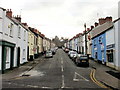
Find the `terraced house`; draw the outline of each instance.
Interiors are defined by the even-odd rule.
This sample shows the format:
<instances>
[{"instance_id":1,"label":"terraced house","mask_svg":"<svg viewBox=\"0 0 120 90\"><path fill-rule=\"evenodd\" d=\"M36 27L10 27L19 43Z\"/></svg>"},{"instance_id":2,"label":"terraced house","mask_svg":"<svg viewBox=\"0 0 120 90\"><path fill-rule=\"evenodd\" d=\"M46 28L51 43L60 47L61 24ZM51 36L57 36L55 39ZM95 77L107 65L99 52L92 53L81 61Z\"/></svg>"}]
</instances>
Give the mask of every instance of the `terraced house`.
<instances>
[{"instance_id":1,"label":"terraced house","mask_svg":"<svg viewBox=\"0 0 120 90\"><path fill-rule=\"evenodd\" d=\"M0 58L1 63L0 64L0 69L3 74L5 70L9 69L13 69L15 67L19 67L21 63L22 64L26 62L27 62L27 41L28 30L23 26L21 22L21 18L20 16L14 17L12 17L12 13L11 9L9 10L5 10L7 9L0 8L0 35L1 39L0 37L0 54L2 54Z\"/></svg>"}]
</instances>

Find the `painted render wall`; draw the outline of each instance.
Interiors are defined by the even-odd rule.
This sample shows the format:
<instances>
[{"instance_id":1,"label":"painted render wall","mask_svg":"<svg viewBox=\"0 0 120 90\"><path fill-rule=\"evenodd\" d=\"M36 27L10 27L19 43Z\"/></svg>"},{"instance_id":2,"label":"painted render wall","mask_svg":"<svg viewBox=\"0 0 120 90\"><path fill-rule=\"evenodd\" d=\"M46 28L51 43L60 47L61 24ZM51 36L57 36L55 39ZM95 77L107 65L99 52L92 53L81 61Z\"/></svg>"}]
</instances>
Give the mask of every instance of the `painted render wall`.
<instances>
[{"instance_id":1,"label":"painted render wall","mask_svg":"<svg viewBox=\"0 0 120 90\"><path fill-rule=\"evenodd\" d=\"M114 23L115 35L115 57L116 57L115 61L116 69L120 70L120 39L119 41L120 37L120 26L119 28L120 24L120 20L118 20L118 21Z\"/></svg>"},{"instance_id":2,"label":"painted render wall","mask_svg":"<svg viewBox=\"0 0 120 90\"><path fill-rule=\"evenodd\" d=\"M109 30L106 32L106 45L110 45L115 43L114 33L114 29L113 28Z\"/></svg>"},{"instance_id":3,"label":"painted render wall","mask_svg":"<svg viewBox=\"0 0 120 90\"><path fill-rule=\"evenodd\" d=\"M104 33L94 38L92 41L93 45L92 43L92 57L95 59L99 60L103 62L106 62L106 33ZM101 44L99 41L101 37ZM97 54L96 55L96 53L97 53Z\"/></svg>"},{"instance_id":4,"label":"painted render wall","mask_svg":"<svg viewBox=\"0 0 120 90\"><path fill-rule=\"evenodd\" d=\"M16 47L20 47L20 64L22 64L26 62L27 62L27 44L28 40L27 36L28 38L28 34L27 30L20 25L18 26L21 27L21 31L20 35L21 33L20 38L16 37L18 39L16 45ZM16 35L18 36L18 32ZM24 36L25 34L25 38Z\"/></svg>"},{"instance_id":5,"label":"painted render wall","mask_svg":"<svg viewBox=\"0 0 120 90\"><path fill-rule=\"evenodd\" d=\"M2 46L0 44L0 70L1 70L2 58Z\"/></svg>"}]
</instances>

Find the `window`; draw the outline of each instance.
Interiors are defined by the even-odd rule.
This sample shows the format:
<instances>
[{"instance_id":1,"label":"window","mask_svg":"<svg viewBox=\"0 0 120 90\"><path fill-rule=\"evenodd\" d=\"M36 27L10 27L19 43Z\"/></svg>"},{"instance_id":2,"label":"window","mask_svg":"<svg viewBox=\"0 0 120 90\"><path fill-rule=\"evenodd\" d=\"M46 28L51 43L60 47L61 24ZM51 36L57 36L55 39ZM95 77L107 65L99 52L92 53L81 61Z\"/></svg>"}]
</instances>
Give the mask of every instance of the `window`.
<instances>
[{"instance_id":1,"label":"window","mask_svg":"<svg viewBox=\"0 0 120 90\"><path fill-rule=\"evenodd\" d=\"M26 39L26 31L24 31L24 42Z\"/></svg>"},{"instance_id":2,"label":"window","mask_svg":"<svg viewBox=\"0 0 120 90\"><path fill-rule=\"evenodd\" d=\"M94 46L96 46L96 40L92 41L94 42Z\"/></svg>"},{"instance_id":3,"label":"window","mask_svg":"<svg viewBox=\"0 0 120 90\"><path fill-rule=\"evenodd\" d=\"M107 56L108 62L113 62L114 58L113 54L114 56L113 50L107 50Z\"/></svg>"},{"instance_id":4,"label":"window","mask_svg":"<svg viewBox=\"0 0 120 90\"><path fill-rule=\"evenodd\" d=\"M99 37L99 43L102 44L102 37Z\"/></svg>"},{"instance_id":5,"label":"window","mask_svg":"<svg viewBox=\"0 0 120 90\"><path fill-rule=\"evenodd\" d=\"M14 35L13 34L13 24L11 22L10 27L10 36Z\"/></svg>"},{"instance_id":6,"label":"window","mask_svg":"<svg viewBox=\"0 0 120 90\"><path fill-rule=\"evenodd\" d=\"M25 49L23 49L23 58L25 58L26 52L25 54Z\"/></svg>"},{"instance_id":7,"label":"window","mask_svg":"<svg viewBox=\"0 0 120 90\"><path fill-rule=\"evenodd\" d=\"M20 38L21 31L21 27L19 27L18 32L18 38Z\"/></svg>"}]
</instances>

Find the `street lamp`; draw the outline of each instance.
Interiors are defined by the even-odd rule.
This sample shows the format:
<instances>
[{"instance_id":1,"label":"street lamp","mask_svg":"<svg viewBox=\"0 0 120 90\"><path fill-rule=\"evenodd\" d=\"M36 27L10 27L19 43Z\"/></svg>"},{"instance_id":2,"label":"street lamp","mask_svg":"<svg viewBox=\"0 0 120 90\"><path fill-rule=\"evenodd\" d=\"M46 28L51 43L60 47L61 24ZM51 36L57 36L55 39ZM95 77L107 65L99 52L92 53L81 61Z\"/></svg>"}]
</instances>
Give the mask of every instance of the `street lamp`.
<instances>
[{"instance_id":1,"label":"street lamp","mask_svg":"<svg viewBox=\"0 0 120 90\"><path fill-rule=\"evenodd\" d=\"M84 32L85 36L85 53L87 56L87 38L86 34L87 36L86 29L86 23L84 24L85 30L85 34Z\"/></svg>"}]
</instances>

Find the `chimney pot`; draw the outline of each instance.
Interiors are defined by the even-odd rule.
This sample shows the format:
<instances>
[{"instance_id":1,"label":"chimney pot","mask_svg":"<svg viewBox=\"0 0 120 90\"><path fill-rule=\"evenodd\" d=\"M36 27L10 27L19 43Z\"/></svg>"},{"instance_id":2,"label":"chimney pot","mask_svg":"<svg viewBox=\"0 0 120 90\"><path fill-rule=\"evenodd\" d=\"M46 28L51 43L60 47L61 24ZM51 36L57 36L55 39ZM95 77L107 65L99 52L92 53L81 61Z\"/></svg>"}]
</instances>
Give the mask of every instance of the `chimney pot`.
<instances>
[{"instance_id":1,"label":"chimney pot","mask_svg":"<svg viewBox=\"0 0 120 90\"><path fill-rule=\"evenodd\" d=\"M94 27L95 26L91 26L91 31Z\"/></svg>"},{"instance_id":2,"label":"chimney pot","mask_svg":"<svg viewBox=\"0 0 120 90\"><path fill-rule=\"evenodd\" d=\"M87 31L91 30L89 29L91 28L87 28Z\"/></svg>"},{"instance_id":3,"label":"chimney pot","mask_svg":"<svg viewBox=\"0 0 120 90\"><path fill-rule=\"evenodd\" d=\"M96 21L94 25L95 25L96 28L98 25L98 23Z\"/></svg>"}]
</instances>

